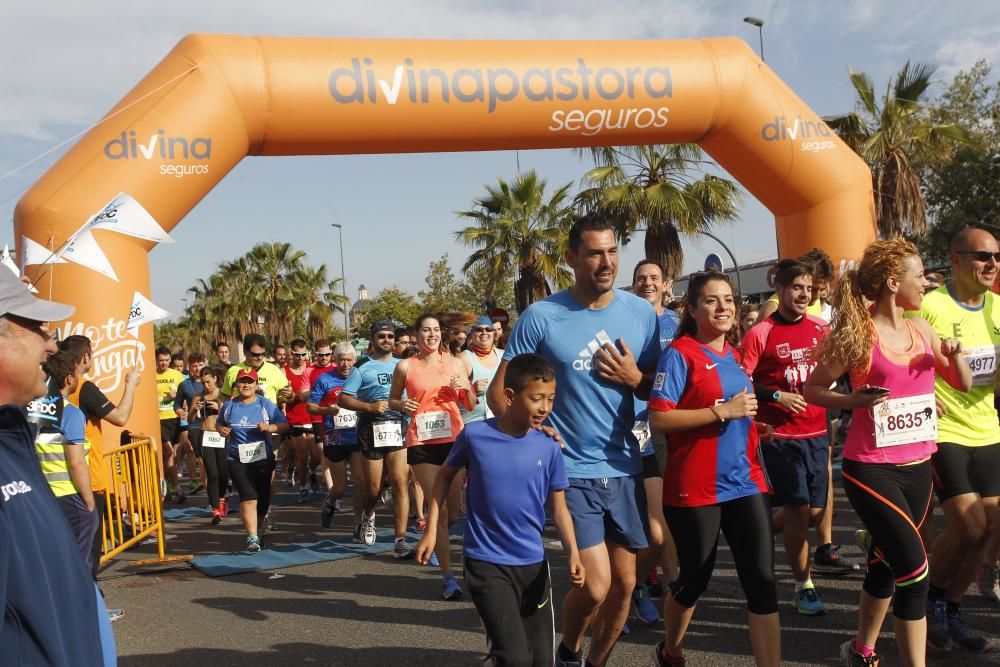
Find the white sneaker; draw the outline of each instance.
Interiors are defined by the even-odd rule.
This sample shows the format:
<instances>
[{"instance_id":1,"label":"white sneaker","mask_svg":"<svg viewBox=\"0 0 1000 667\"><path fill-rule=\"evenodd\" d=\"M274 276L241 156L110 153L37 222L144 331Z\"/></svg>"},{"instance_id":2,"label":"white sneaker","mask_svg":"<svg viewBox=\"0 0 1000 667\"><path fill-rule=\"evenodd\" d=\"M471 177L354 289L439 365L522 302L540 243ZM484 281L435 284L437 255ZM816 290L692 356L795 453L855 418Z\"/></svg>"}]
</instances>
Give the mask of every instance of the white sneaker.
<instances>
[{"instance_id":1,"label":"white sneaker","mask_svg":"<svg viewBox=\"0 0 1000 667\"><path fill-rule=\"evenodd\" d=\"M370 517L364 517L362 523L362 540L367 545L371 545L375 544L377 537L375 526L375 517L373 513Z\"/></svg>"},{"instance_id":2,"label":"white sneaker","mask_svg":"<svg viewBox=\"0 0 1000 667\"><path fill-rule=\"evenodd\" d=\"M1000 603L1000 562L991 567L987 565L981 565L977 575L977 582L979 590L982 596L994 603Z\"/></svg>"}]
</instances>

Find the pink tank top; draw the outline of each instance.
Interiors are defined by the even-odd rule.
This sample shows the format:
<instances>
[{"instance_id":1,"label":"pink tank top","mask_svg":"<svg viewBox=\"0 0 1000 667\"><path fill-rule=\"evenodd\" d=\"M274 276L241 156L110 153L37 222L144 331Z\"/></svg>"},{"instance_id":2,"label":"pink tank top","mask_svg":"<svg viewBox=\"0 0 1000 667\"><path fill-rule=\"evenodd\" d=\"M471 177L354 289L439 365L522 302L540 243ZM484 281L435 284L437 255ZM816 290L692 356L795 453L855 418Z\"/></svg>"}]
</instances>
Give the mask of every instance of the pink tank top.
<instances>
[{"instance_id":1,"label":"pink tank top","mask_svg":"<svg viewBox=\"0 0 1000 667\"><path fill-rule=\"evenodd\" d=\"M464 426L458 403L460 396L450 385L451 378L464 376L464 368L457 358L444 353L440 357L442 364L428 364L415 356L409 359L405 386L407 397L419 402L420 406L410 419L405 442L406 446L449 443L454 441Z\"/></svg>"},{"instance_id":2,"label":"pink tank top","mask_svg":"<svg viewBox=\"0 0 1000 667\"><path fill-rule=\"evenodd\" d=\"M911 333L912 343L909 350L899 353L882 346L881 340L873 347L871 368L867 374L851 372L851 381L855 387L865 384L890 388L889 400L908 397L934 394L935 366L934 356L927 341L910 321L906 320ZM872 409L854 410L843 454L844 459L867 463L909 464L930 457L937 449L936 441L929 440L884 447L876 447L875 426Z\"/></svg>"}]
</instances>

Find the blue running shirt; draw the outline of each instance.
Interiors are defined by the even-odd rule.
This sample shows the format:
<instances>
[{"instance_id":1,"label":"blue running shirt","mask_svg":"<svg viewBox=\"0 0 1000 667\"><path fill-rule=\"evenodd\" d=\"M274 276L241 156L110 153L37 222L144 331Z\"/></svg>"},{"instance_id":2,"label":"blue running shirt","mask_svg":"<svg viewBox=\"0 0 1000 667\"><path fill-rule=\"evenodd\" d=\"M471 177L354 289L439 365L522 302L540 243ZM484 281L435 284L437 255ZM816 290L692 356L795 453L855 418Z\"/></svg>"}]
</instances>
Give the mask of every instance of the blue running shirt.
<instances>
[{"instance_id":1,"label":"blue running shirt","mask_svg":"<svg viewBox=\"0 0 1000 667\"><path fill-rule=\"evenodd\" d=\"M264 441L268 458L273 460L274 456L270 434L262 431L258 428L258 424L262 421L270 423L287 423L285 416L270 400L258 395L253 403L245 404L237 400L229 400L224 403L217 419L217 424L228 426L232 429L231 435L227 438L228 456L230 460L239 460L238 445L253 442Z\"/></svg>"},{"instance_id":2,"label":"blue running shirt","mask_svg":"<svg viewBox=\"0 0 1000 667\"><path fill-rule=\"evenodd\" d=\"M642 467L636 438L631 431L635 417L633 392L627 388L599 379L591 359L603 342L622 338L636 357L640 368L654 368L660 351L658 318L651 304L635 295L616 289L612 303L598 311L578 304L567 289L530 306L517 321L503 359L509 361L518 354L537 353L543 356L554 366L557 382L555 405L548 421L560 434L565 444L563 451L568 477L575 478L623 477L639 473Z\"/></svg>"},{"instance_id":3,"label":"blue running shirt","mask_svg":"<svg viewBox=\"0 0 1000 667\"><path fill-rule=\"evenodd\" d=\"M503 433L496 425L496 419L468 423L459 434L448 458L448 465L467 469L468 479L466 500L468 518L464 536L464 552L467 557L499 565L522 566L539 563L545 559L542 537L545 520L545 505L551 492L565 489L569 486L558 442L534 428L520 438Z\"/></svg>"},{"instance_id":4,"label":"blue running shirt","mask_svg":"<svg viewBox=\"0 0 1000 667\"><path fill-rule=\"evenodd\" d=\"M353 367L342 389L342 393L355 398L360 401L371 403L382 400L388 400L390 391L393 372L400 360L392 356L389 360L381 361L370 359L362 365ZM376 421L399 421L403 418L399 412L387 411L381 415L373 415L369 413L359 413L359 420Z\"/></svg>"}]
</instances>

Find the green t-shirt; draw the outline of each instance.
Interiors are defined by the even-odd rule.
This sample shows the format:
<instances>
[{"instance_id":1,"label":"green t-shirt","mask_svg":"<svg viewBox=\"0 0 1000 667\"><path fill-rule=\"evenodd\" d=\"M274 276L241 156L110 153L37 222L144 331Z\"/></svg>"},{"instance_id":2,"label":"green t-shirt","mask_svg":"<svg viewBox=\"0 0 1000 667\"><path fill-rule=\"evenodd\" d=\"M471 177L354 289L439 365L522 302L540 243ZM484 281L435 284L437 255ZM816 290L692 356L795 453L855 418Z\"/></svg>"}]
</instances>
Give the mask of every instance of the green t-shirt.
<instances>
[{"instance_id":1,"label":"green t-shirt","mask_svg":"<svg viewBox=\"0 0 1000 667\"><path fill-rule=\"evenodd\" d=\"M1000 442L1000 425L994 404L998 351L1000 347L1000 299L992 292L986 292L984 302L979 308L971 308L957 302L951 295L946 285L925 294L920 310L907 315L924 317L941 338L958 338L964 347L973 374L973 388L966 394L952 388L939 375L935 379L935 395L947 408L947 413L938 417L938 441L955 443L967 446L985 446Z\"/></svg>"}]
</instances>

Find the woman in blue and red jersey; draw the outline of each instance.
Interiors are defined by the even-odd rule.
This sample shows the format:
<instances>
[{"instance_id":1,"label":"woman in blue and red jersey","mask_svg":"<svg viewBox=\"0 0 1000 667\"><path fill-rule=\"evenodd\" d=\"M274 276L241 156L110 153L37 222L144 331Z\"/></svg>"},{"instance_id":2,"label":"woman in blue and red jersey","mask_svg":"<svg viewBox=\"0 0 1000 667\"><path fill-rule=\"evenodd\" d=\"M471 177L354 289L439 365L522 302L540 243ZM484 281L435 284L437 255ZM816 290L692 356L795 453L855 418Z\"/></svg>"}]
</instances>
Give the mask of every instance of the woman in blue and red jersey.
<instances>
[{"instance_id":1,"label":"woman in blue and red jersey","mask_svg":"<svg viewBox=\"0 0 1000 667\"><path fill-rule=\"evenodd\" d=\"M683 664L682 645L698 598L706 588L714 568L720 529L727 539L747 601L750 638L757 665L778 665L780 661L780 628L773 565L774 554L767 481L758 457L759 437L753 418L757 408L753 387L741 365L739 352L730 339L737 329L737 300L725 274L711 272L697 275L690 281L681 321L674 341L661 355L650 396L649 411L651 430L669 434L663 491L664 515L676 542L680 569L678 578L664 604L665 640L656 646L656 660L659 665Z\"/></svg>"}]
</instances>

